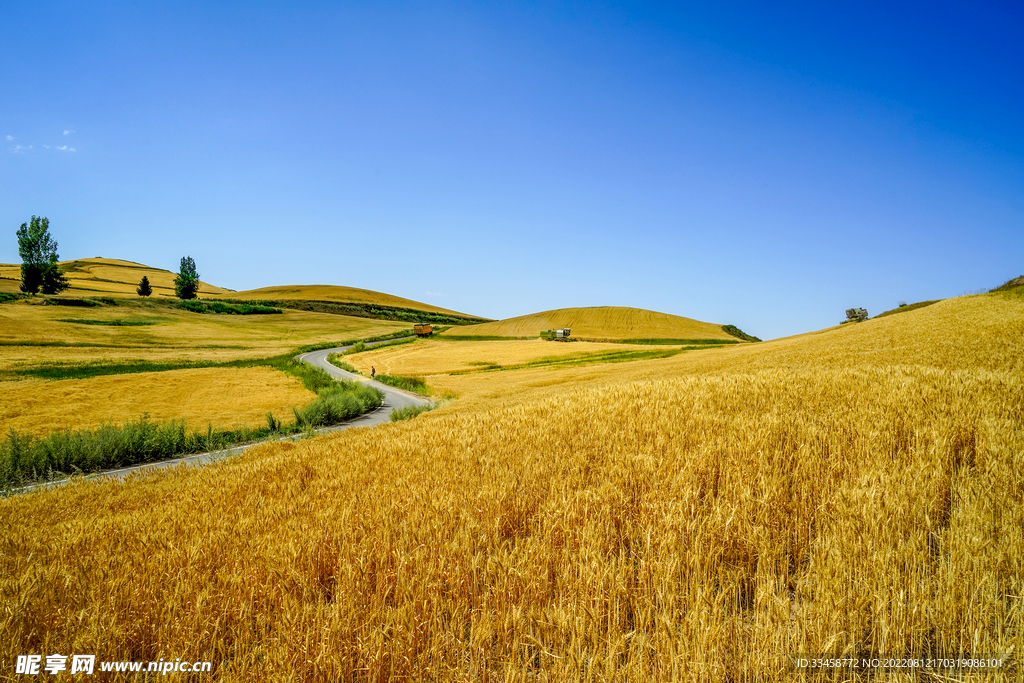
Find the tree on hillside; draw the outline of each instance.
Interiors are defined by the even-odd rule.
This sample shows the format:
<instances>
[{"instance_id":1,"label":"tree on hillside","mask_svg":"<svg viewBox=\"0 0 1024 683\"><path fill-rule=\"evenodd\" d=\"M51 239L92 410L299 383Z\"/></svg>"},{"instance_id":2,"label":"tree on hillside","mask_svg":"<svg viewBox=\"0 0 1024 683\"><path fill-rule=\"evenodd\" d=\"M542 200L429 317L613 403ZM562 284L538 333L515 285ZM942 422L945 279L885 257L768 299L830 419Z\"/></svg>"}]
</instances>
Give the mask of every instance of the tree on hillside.
<instances>
[{"instance_id":1,"label":"tree on hillside","mask_svg":"<svg viewBox=\"0 0 1024 683\"><path fill-rule=\"evenodd\" d=\"M19 247L19 254L22 258L20 290L24 292L34 294L41 290L45 294L56 294L69 288L69 284L58 264L57 243L48 232L48 218L32 216L29 223L23 223L17 232Z\"/></svg>"},{"instance_id":2,"label":"tree on hillside","mask_svg":"<svg viewBox=\"0 0 1024 683\"><path fill-rule=\"evenodd\" d=\"M150 284L147 276L143 276L137 288L137 292L139 296L145 297L149 297L152 293L152 288Z\"/></svg>"},{"instance_id":3,"label":"tree on hillside","mask_svg":"<svg viewBox=\"0 0 1024 683\"><path fill-rule=\"evenodd\" d=\"M181 259L179 272L174 281L176 296L181 299L195 299L199 288L199 275L196 270L196 266L194 261L190 255Z\"/></svg>"}]
</instances>

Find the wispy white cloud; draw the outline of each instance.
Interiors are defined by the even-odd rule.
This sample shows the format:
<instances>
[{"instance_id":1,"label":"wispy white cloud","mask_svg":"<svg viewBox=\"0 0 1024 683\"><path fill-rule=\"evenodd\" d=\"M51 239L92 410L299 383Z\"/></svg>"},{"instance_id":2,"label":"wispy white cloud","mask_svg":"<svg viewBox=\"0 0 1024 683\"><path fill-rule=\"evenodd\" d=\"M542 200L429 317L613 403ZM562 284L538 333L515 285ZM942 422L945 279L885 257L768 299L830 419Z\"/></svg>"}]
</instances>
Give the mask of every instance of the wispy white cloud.
<instances>
[{"instance_id":1,"label":"wispy white cloud","mask_svg":"<svg viewBox=\"0 0 1024 683\"><path fill-rule=\"evenodd\" d=\"M6 135L5 138L8 141L12 141L15 139L14 137L10 135Z\"/></svg>"},{"instance_id":2,"label":"wispy white cloud","mask_svg":"<svg viewBox=\"0 0 1024 683\"><path fill-rule=\"evenodd\" d=\"M443 296L441 293L429 291L424 292L425 296L429 296L436 297Z\"/></svg>"},{"instance_id":3,"label":"wispy white cloud","mask_svg":"<svg viewBox=\"0 0 1024 683\"><path fill-rule=\"evenodd\" d=\"M67 151L74 152L76 151L75 148L64 145L65 146L56 147L55 149L63 151Z\"/></svg>"},{"instance_id":4,"label":"wispy white cloud","mask_svg":"<svg viewBox=\"0 0 1024 683\"><path fill-rule=\"evenodd\" d=\"M34 147L31 145L27 146L23 146L19 144L14 147L13 152L18 153L23 152L27 150L30 150Z\"/></svg>"},{"instance_id":5,"label":"wispy white cloud","mask_svg":"<svg viewBox=\"0 0 1024 683\"><path fill-rule=\"evenodd\" d=\"M63 133L64 136L67 136L75 132L74 130L69 128L64 130Z\"/></svg>"}]
</instances>

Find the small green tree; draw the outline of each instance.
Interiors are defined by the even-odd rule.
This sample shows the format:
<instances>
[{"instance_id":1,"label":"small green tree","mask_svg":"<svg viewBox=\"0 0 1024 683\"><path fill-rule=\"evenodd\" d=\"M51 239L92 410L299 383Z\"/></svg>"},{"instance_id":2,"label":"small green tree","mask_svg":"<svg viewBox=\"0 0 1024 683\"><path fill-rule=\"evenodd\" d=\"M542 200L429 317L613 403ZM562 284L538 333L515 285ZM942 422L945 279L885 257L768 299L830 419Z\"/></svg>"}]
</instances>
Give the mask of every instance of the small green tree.
<instances>
[{"instance_id":1,"label":"small green tree","mask_svg":"<svg viewBox=\"0 0 1024 683\"><path fill-rule=\"evenodd\" d=\"M144 297L149 297L152 293L152 288L150 284L147 276L143 276L140 281L137 291L138 295Z\"/></svg>"},{"instance_id":2,"label":"small green tree","mask_svg":"<svg viewBox=\"0 0 1024 683\"><path fill-rule=\"evenodd\" d=\"M23 223L18 230L19 254L22 258L20 290L24 292L34 294L41 290L45 294L56 294L69 288L69 284L58 264L57 243L48 232L48 218L33 216L28 224Z\"/></svg>"},{"instance_id":3,"label":"small green tree","mask_svg":"<svg viewBox=\"0 0 1024 683\"><path fill-rule=\"evenodd\" d=\"M184 300L196 298L199 286L199 275L196 270L196 266L194 261L191 256L181 258L179 272L175 279L175 291L177 297Z\"/></svg>"}]
</instances>

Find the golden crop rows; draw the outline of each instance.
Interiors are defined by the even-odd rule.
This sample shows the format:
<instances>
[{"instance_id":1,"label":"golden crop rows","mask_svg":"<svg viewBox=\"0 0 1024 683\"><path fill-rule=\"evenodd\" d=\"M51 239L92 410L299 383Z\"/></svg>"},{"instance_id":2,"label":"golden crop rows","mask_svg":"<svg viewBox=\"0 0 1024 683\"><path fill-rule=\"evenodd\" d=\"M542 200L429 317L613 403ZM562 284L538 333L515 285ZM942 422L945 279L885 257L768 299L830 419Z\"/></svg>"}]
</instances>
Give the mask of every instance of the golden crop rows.
<instances>
[{"instance_id":1,"label":"golden crop rows","mask_svg":"<svg viewBox=\"0 0 1024 683\"><path fill-rule=\"evenodd\" d=\"M786 652L914 655L1022 652L1024 576L1024 383L1021 369L1024 301L973 296L802 338L619 365L490 373L514 384L504 397L461 400L414 420L292 444L268 445L215 467L161 473L123 485L82 483L0 502L0 659L28 652L104 652L109 659L210 658L217 680L433 680L498 681L787 680Z\"/></svg>"}]
</instances>

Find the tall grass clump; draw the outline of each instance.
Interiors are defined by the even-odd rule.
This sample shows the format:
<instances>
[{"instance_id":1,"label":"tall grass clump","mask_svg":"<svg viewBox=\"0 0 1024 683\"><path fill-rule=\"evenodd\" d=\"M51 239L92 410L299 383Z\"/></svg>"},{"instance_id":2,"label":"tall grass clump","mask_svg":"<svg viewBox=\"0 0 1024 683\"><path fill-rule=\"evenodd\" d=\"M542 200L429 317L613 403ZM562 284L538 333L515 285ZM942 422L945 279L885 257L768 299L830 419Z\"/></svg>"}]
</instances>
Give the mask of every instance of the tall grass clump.
<instances>
[{"instance_id":1,"label":"tall grass clump","mask_svg":"<svg viewBox=\"0 0 1024 683\"><path fill-rule=\"evenodd\" d=\"M107 424L95 429L58 432L39 438L10 431L0 446L0 488L8 488L38 481L52 480L79 473L87 473L167 459L176 456L213 450L262 436L266 430L242 428L231 430L189 430L184 421L155 422L144 417L119 426Z\"/></svg>"},{"instance_id":2,"label":"tall grass clump","mask_svg":"<svg viewBox=\"0 0 1024 683\"><path fill-rule=\"evenodd\" d=\"M300 409L294 409L296 424L302 428L325 426L347 420L379 407L383 401L383 393L379 390L365 385L359 382L341 381L334 386L320 391L316 399Z\"/></svg>"},{"instance_id":3,"label":"tall grass clump","mask_svg":"<svg viewBox=\"0 0 1024 683\"><path fill-rule=\"evenodd\" d=\"M400 408L393 409L390 414L390 422L397 422L413 418L423 413L432 410L435 406L432 404L427 404L423 405L411 405Z\"/></svg>"},{"instance_id":4,"label":"tall grass clump","mask_svg":"<svg viewBox=\"0 0 1024 683\"><path fill-rule=\"evenodd\" d=\"M267 427L230 429L214 428L211 423L205 430L190 430L184 421L155 422L145 417L119 425L107 424L95 429L57 431L41 438L11 430L0 444L0 489L59 479L76 474L98 472L115 468L158 461L180 456L218 450L281 433L288 433L340 423L381 406L383 395L379 390L354 382L336 382L330 379L330 385L320 387L317 398L301 408L293 408L296 423L286 426L269 412L266 417ZM310 385L318 386L320 378L312 372Z\"/></svg>"},{"instance_id":5,"label":"tall grass clump","mask_svg":"<svg viewBox=\"0 0 1024 683\"><path fill-rule=\"evenodd\" d=\"M337 353L330 353L326 358L327 361L340 369L350 372L359 374L359 372L355 367L340 358L345 354Z\"/></svg>"},{"instance_id":6,"label":"tall grass clump","mask_svg":"<svg viewBox=\"0 0 1024 683\"><path fill-rule=\"evenodd\" d=\"M424 396L430 396L432 392L422 377L392 375L386 374L378 374L375 379L384 384L415 393Z\"/></svg>"}]
</instances>

